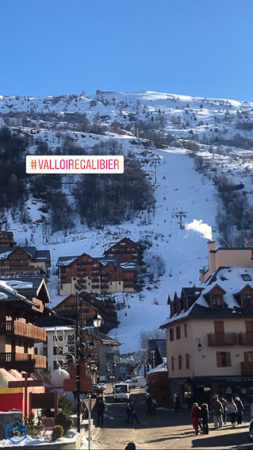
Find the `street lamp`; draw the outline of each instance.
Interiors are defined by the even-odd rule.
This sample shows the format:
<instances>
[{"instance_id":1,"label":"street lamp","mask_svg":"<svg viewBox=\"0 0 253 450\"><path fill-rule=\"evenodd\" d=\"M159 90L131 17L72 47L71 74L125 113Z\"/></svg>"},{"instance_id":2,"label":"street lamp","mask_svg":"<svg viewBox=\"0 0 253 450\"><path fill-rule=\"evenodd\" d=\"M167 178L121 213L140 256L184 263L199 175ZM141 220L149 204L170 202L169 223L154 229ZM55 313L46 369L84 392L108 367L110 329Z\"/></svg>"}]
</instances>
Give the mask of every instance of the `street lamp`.
<instances>
[{"instance_id":1,"label":"street lamp","mask_svg":"<svg viewBox=\"0 0 253 450\"><path fill-rule=\"evenodd\" d=\"M88 345L83 345L82 340L83 327L80 322L80 300L79 295L81 292L76 290L76 318L75 331L76 347L75 351L76 369L76 391L77 413L77 432L80 433L80 425L81 421L80 418L81 414L80 395L80 381L81 373L80 368L81 358L82 360L85 352L85 362L87 363L88 357L87 353ZM93 321L93 326L99 328L102 323L102 317L97 314Z\"/></svg>"}]
</instances>

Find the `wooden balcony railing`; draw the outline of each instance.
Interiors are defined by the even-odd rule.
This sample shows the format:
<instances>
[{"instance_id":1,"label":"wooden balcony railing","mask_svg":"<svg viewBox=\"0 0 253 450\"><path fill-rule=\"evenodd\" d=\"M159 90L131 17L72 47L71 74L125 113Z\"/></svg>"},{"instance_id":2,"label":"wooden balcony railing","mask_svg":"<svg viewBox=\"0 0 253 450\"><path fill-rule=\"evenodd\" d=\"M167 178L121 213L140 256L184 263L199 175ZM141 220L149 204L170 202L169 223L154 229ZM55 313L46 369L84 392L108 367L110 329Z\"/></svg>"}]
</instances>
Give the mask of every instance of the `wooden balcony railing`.
<instances>
[{"instance_id":1,"label":"wooden balcony railing","mask_svg":"<svg viewBox=\"0 0 253 450\"><path fill-rule=\"evenodd\" d=\"M7 322L0 323L0 334L9 335L15 335L25 337L35 341L46 341L46 330L31 324L28 324L17 321L5 321Z\"/></svg>"},{"instance_id":2,"label":"wooden balcony railing","mask_svg":"<svg viewBox=\"0 0 253 450\"><path fill-rule=\"evenodd\" d=\"M208 346L223 346L236 345L238 342L236 333L222 333L214 334L216 333L211 333L207 335L208 339Z\"/></svg>"},{"instance_id":3,"label":"wooden balcony railing","mask_svg":"<svg viewBox=\"0 0 253 450\"><path fill-rule=\"evenodd\" d=\"M241 362L241 374L244 375L253 375L253 363L252 361L250 362Z\"/></svg>"},{"instance_id":4,"label":"wooden balcony railing","mask_svg":"<svg viewBox=\"0 0 253 450\"><path fill-rule=\"evenodd\" d=\"M238 334L238 341L239 345L253 345L253 333L248 334L246 333L242 333Z\"/></svg>"},{"instance_id":5,"label":"wooden balcony railing","mask_svg":"<svg viewBox=\"0 0 253 450\"><path fill-rule=\"evenodd\" d=\"M33 355L25 353L18 353L8 352L6 353L0 353L0 366L7 369L28 370L32 370L36 368L46 368L46 357L41 355Z\"/></svg>"}]
</instances>

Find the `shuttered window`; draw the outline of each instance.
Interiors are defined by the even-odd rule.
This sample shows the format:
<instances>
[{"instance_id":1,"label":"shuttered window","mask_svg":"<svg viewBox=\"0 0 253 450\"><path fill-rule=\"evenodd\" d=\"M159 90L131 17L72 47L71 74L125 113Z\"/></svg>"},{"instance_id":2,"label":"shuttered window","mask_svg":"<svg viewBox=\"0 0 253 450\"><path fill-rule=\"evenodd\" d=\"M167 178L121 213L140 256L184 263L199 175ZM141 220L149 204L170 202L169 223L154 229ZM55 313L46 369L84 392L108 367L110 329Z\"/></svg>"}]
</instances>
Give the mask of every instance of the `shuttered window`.
<instances>
[{"instance_id":1,"label":"shuttered window","mask_svg":"<svg viewBox=\"0 0 253 450\"><path fill-rule=\"evenodd\" d=\"M230 352L216 352L217 366L218 367L227 367L231 366L231 356Z\"/></svg>"}]
</instances>

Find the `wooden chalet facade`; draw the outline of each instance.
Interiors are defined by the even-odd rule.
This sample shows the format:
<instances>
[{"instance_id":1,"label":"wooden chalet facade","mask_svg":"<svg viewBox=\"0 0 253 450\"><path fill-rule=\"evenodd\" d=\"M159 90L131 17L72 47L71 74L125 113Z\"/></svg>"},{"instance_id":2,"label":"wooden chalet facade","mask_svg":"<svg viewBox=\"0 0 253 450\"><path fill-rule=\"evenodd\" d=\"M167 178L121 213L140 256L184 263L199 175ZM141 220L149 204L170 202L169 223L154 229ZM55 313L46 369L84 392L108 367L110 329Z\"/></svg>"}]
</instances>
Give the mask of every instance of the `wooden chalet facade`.
<instances>
[{"instance_id":1,"label":"wooden chalet facade","mask_svg":"<svg viewBox=\"0 0 253 450\"><path fill-rule=\"evenodd\" d=\"M117 314L115 310L114 302L110 299L105 300L101 300L97 299L95 295L90 294L86 292L81 292L79 296L79 303L80 319L84 325L89 326L93 324L93 320L98 313L102 318L103 322L100 328L101 332L106 333L117 326L118 323L117 318ZM55 305L54 310L57 315L71 319L75 321L76 319L76 295L71 294L62 301L56 306Z\"/></svg>"},{"instance_id":2,"label":"wooden chalet facade","mask_svg":"<svg viewBox=\"0 0 253 450\"><path fill-rule=\"evenodd\" d=\"M80 288L90 293L105 294L116 292L134 292L136 285L136 268L134 263L127 264L125 267L121 267L115 258L94 258L84 252L82 255L70 257L60 257L58 260L57 265L59 269L59 295L68 295L75 294L77 284L79 290Z\"/></svg>"},{"instance_id":3,"label":"wooden chalet facade","mask_svg":"<svg viewBox=\"0 0 253 450\"><path fill-rule=\"evenodd\" d=\"M11 248L0 248L0 276L11 276L17 274L19 275L24 274L31 274L36 275L41 274L45 275L48 273L48 269L50 265L50 252L47 250L38 250L34 247L20 247L18 246L13 249Z\"/></svg>"},{"instance_id":4,"label":"wooden chalet facade","mask_svg":"<svg viewBox=\"0 0 253 450\"><path fill-rule=\"evenodd\" d=\"M44 313L45 303L49 302L49 297L44 279L16 279L0 280L0 367L8 370L13 369L26 372L32 372L36 369L41 368L46 368L46 360L45 356L35 355L34 346L34 342L46 341L46 332L41 328L34 325L35 321Z\"/></svg>"},{"instance_id":5,"label":"wooden chalet facade","mask_svg":"<svg viewBox=\"0 0 253 450\"><path fill-rule=\"evenodd\" d=\"M119 262L126 262L133 261L140 265L142 264L142 252L140 246L129 238L124 238L112 246L107 250L104 252L105 256L110 257L116 257Z\"/></svg>"},{"instance_id":6,"label":"wooden chalet facade","mask_svg":"<svg viewBox=\"0 0 253 450\"><path fill-rule=\"evenodd\" d=\"M9 248L14 247L15 243L13 238L13 234L12 232L4 231L0 229L0 248Z\"/></svg>"}]
</instances>

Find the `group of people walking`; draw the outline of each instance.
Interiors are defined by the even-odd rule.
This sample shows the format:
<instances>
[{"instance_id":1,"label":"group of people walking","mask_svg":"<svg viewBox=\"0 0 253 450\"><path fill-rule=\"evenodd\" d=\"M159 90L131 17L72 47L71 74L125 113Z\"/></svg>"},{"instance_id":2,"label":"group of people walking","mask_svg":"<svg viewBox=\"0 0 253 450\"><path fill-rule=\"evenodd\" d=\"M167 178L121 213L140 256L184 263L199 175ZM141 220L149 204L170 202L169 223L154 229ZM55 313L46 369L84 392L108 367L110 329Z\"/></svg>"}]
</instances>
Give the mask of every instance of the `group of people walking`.
<instances>
[{"instance_id":1,"label":"group of people walking","mask_svg":"<svg viewBox=\"0 0 253 450\"><path fill-rule=\"evenodd\" d=\"M237 395L234 399L232 396L229 400L221 396L216 395L212 400L213 400L211 404L210 409L213 415L214 429L222 428L223 422L225 425L228 419L231 421L232 427L236 427L236 424L241 424L243 415L244 407L243 403ZM194 403L192 407L191 412L192 424L197 436L199 433L200 429L202 429L203 433L208 434L209 430L208 424L209 418L209 409L207 403L203 403L200 406L198 403Z\"/></svg>"}]
</instances>

